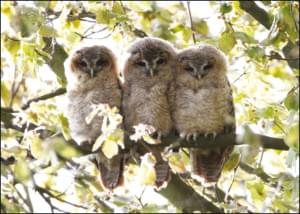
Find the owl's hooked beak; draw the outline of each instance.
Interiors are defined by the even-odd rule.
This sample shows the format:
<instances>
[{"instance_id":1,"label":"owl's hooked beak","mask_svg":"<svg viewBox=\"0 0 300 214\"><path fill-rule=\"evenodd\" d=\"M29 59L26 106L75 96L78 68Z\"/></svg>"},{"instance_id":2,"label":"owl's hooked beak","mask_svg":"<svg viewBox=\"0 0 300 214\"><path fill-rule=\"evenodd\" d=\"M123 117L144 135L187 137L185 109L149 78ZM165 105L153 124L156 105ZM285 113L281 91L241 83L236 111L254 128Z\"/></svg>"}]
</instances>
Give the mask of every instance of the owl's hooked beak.
<instances>
[{"instance_id":1,"label":"owl's hooked beak","mask_svg":"<svg viewBox=\"0 0 300 214\"><path fill-rule=\"evenodd\" d=\"M206 67L208 63L202 63L204 64L200 67L201 68L197 70L197 75L196 76L198 80L199 78L199 80L203 78L208 74L209 70L204 68Z\"/></svg>"},{"instance_id":2,"label":"owl's hooked beak","mask_svg":"<svg viewBox=\"0 0 300 214\"><path fill-rule=\"evenodd\" d=\"M92 67L90 70L90 75L93 79L94 75L94 69Z\"/></svg>"},{"instance_id":3,"label":"owl's hooked beak","mask_svg":"<svg viewBox=\"0 0 300 214\"><path fill-rule=\"evenodd\" d=\"M154 75L154 71L151 67L149 70L149 72L151 77L155 76Z\"/></svg>"}]
</instances>

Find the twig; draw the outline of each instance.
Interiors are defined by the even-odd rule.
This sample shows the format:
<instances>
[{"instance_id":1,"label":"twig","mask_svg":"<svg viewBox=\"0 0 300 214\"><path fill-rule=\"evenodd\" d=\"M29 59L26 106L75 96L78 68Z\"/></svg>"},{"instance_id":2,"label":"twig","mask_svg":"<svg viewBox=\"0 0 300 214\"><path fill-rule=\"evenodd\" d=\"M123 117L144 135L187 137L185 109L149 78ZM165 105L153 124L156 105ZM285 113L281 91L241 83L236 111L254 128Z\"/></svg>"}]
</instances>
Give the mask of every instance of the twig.
<instances>
[{"instance_id":1,"label":"twig","mask_svg":"<svg viewBox=\"0 0 300 214\"><path fill-rule=\"evenodd\" d=\"M235 178L236 172L238 168L238 164L234 169L232 181L230 184L230 185L226 193L225 199L223 200L228 201L229 194L233 184L235 180Z\"/></svg>"},{"instance_id":2,"label":"twig","mask_svg":"<svg viewBox=\"0 0 300 214\"><path fill-rule=\"evenodd\" d=\"M66 89L64 88L60 88L54 91L55 92L48 93L39 97L31 99L28 101L27 102L27 103L22 106L22 110L27 110L25 109L29 108L30 104L33 102L37 102L42 100L46 100L63 94L66 93Z\"/></svg>"},{"instance_id":3,"label":"twig","mask_svg":"<svg viewBox=\"0 0 300 214\"><path fill-rule=\"evenodd\" d=\"M290 11L292 18L293 19L296 31L299 33L299 31L297 23L294 16L293 9L293 1L291 1L290 4Z\"/></svg>"},{"instance_id":4,"label":"twig","mask_svg":"<svg viewBox=\"0 0 300 214\"><path fill-rule=\"evenodd\" d=\"M269 176L269 175L262 171L260 171L257 169L255 169L249 165L243 162L240 162L239 167L246 172L250 174L256 175L258 177L263 181L273 187L276 187L277 185L277 183L273 183L272 181L272 177Z\"/></svg>"},{"instance_id":5,"label":"twig","mask_svg":"<svg viewBox=\"0 0 300 214\"><path fill-rule=\"evenodd\" d=\"M299 57L297 58L284 58L279 55L264 55L267 57L271 59L272 60L282 60L286 61L293 60L294 61L295 59L295 61L300 59Z\"/></svg>"},{"instance_id":6,"label":"twig","mask_svg":"<svg viewBox=\"0 0 300 214\"><path fill-rule=\"evenodd\" d=\"M233 82L234 83L239 80L242 76L246 75L248 72L244 71L240 76L236 78Z\"/></svg>"},{"instance_id":7,"label":"twig","mask_svg":"<svg viewBox=\"0 0 300 214\"><path fill-rule=\"evenodd\" d=\"M187 5L188 11L190 22L190 26L192 31L193 43L196 44L196 39L193 25L193 21L190 8L190 1L187 1Z\"/></svg>"},{"instance_id":8,"label":"twig","mask_svg":"<svg viewBox=\"0 0 300 214\"><path fill-rule=\"evenodd\" d=\"M75 207L84 209L88 209L88 207L85 207L85 206L73 203L60 198L61 197L58 197L52 193L48 190L39 186L36 183L35 186L35 190L39 192L41 194L45 194L57 200L70 205Z\"/></svg>"},{"instance_id":9,"label":"twig","mask_svg":"<svg viewBox=\"0 0 300 214\"><path fill-rule=\"evenodd\" d=\"M13 102L18 92L21 85L24 81L24 73L21 74L21 79L16 85L16 78L17 80L16 74L17 72L15 68L14 76L13 85L12 83L11 92L11 96L9 106L11 108L13 104Z\"/></svg>"},{"instance_id":10,"label":"twig","mask_svg":"<svg viewBox=\"0 0 300 214\"><path fill-rule=\"evenodd\" d=\"M261 162L262 164L263 156L265 151L266 150L262 149L259 161L257 167L258 168L262 167L261 166Z\"/></svg>"},{"instance_id":11,"label":"twig","mask_svg":"<svg viewBox=\"0 0 300 214\"><path fill-rule=\"evenodd\" d=\"M142 192L139 197L135 196L142 208L144 208L144 204L143 204L141 199L146 189L146 187L145 186L143 190L142 191Z\"/></svg>"}]
</instances>

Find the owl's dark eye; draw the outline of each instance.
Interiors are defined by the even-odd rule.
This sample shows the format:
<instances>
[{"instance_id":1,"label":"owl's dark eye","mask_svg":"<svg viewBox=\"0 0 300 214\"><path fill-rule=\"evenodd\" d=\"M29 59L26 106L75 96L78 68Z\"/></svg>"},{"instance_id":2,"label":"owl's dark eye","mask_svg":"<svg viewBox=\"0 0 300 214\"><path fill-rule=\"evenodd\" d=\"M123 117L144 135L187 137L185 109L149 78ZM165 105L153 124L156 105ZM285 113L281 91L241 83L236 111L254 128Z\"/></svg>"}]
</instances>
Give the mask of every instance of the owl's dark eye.
<instances>
[{"instance_id":1,"label":"owl's dark eye","mask_svg":"<svg viewBox=\"0 0 300 214\"><path fill-rule=\"evenodd\" d=\"M82 67L87 67L87 63L85 61L81 61L77 63L79 64L78 65Z\"/></svg>"},{"instance_id":2,"label":"owl's dark eye","mask_svg":"<svg viewBox=\"0 0 300 214\"><path fill-rule=\"evenodd\" d=\"M189 72L193 72L194 70L192 67L188 66L189 67L185 67L184 70Z\"/></svg>"},{"instance_id":3,"label":"owl's dark eye","mask_svg":"<svg viewBox=\"0 0 300 214\"><path fill-rule=\"evenodd\" d=\"M136 63L138 66L145 67L146 65L146 63L142 61L140 61Z\"/></svg>"},{"instance_id":4,"label":"owl's dark eye","mask_svg":"<svg viewBox=\"0 0 300 214\"><path fill-rule=\"evenodd\" d=\"M98 67L102 66L106 64L106 60L100 59L96 62L96 66Z\"/></svg>"},{"instance_id":5,"label":"owl's dark eye","mask_svg":"<svg viewBox=\"0 0 300 214\"><path fill-rule=\"evenodd\" d=\"M211 69L213 66L214 65L210 63L206 65L202 68L205 70Z\"/></svg>"},{"instance_id":6,"label":"owl's dark eye","mask_svg":"<svg viewBox=\"0 0 300 214\"><path fill-rule=\"evenodd\" d=\"M165 63L165 59L161 58L157 61L158 66L159 65L164 64Z\"/></svg>"}]
</instances>

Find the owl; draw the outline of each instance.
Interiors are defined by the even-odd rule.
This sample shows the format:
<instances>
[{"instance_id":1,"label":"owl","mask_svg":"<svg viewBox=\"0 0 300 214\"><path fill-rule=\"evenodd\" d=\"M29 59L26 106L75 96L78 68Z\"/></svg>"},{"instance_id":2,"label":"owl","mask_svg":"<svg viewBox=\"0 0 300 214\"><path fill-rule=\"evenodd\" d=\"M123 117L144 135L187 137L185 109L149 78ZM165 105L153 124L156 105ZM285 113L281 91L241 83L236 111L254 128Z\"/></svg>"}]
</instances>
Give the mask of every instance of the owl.
<instances>
[{"instance_id":1,"label":"owl","mask_svg":"<svg viewBox=\"0 0 300 214\"><path fill-rule=\"evenodd\" d=\"M70 55L65 64L65 69L67 80L67 102L66 115L69 121L69 125L72 138L79 144L88 144L92 146L96 139L100 136L103 117L96 115L89 124L86 120L86 118L93 110L93 106L99 104L107 104L112 107L114 106L120 108L121 106L121 90L118 78L116 57L112 51L104 46L87 46L79 49ZM109 189L112 189L121 184L123 167L122 155L120 154L110 159L105 160L105 157L96 158L98 167L101 174L101 179L104 186Z\"/></svg>"},{"instance_id":2,"label":"owl","mask_svg":"<svg viewBox=\"0 0 300 214\"><path fill-rule=\"evenodd\" d=\"M171 117L170 105L172 94L172 85L174 82L174 68L176 56L176 52L172 45L160 39L147 37L134 42L128 49L129 56L126 61L123 72L124 78L124 84L123 91L124 95L122 104L123 108L125 129L131 133L134 131L133 126L140 124L145 124L153 126L155 128L158 140L162 136L168 135L172 128L173 124ZM168 163L161 159L157 158L157 163L155 167L156 171L156 185L159 186L163 184L169 177L169 170Z\"/></svg>"},{"instance_id":3,"label":"owl","mask_svg":"<svg viewBox=\"0 0 300 214\"><path fill-rule=\"evenodd\" d=\"M235 132L235 119L231 88L228 80L226 76L227 69L227 65L225 57L222 52L210 45L202 45L198 47L192 47L181 51L177 57L175 93L175 100L174 109L172 113L175 129L179 133L181 138L192 139L196 140L197 135L212 136L225 132ZM233 145L211 149L204 149L196 148L190 149L190 154L192 173L208 182L217 182L221 174L222 169L225 162L228 158L233 149Z\"/></svg>"}]
</instances>

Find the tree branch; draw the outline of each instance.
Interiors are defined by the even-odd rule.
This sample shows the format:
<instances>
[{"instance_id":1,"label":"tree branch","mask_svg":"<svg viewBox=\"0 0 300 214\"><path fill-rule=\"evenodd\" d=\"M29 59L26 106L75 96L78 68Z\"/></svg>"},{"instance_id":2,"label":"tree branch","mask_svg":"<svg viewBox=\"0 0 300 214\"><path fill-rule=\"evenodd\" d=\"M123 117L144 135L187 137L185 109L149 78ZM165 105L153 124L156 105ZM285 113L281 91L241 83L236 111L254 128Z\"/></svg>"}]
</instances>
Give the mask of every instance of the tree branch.
<instances>
[{"instance_id":1,"label":"tree branch","mask_svg":"<svg viewBox=\"0 0 300 214\"><path fill-rule=\"evenodd\" d=\"M66 93L66 89L64 88L59 88L52 92L29 100L22 106L22 110L27 110L25 109L29 108L30 104L33 102L37 102L42 100L46 100L63 94Z\"/></svg>"},{"instance_id":2,"label":"tree branch","mask_svg":"<svg viewBox=\"0 0 300 214\"><path fill-rule=\"evenodd\" d=\"M272 24L269 14L263 9L258 6L257 5L254 1L239 1L240 3L240 8L248 13L255 19L265 27L269 30Z\"/></svg>"},{"instance_id":3,"label":"tree branch","mask_svg":"<svg viewBox=\"0 0 300 214\"><path fill-rule=\"evenodd\" d=\"M219 213L224 211L216 206L205 198L196 192L195 191L192 187L188 185L179 178L176 174L172 173L171 179L166 188L156 191L165 197L175 206L180 209L187 212L198 211L206 211L217 212Z\"/></svg>"},{"instance_id":4,"label":"tree branch","mask_svg":"<svg viewBox=\"0 0 300 214\"><path fill-rule=\"evenodd\" d=\"M190 1L187 1L187 5L188 11L190 22L190 26L192 31L193 43L196 44L196 40L195 33L194 29L192 16L190 8Z\"/></svg>"},{"instance_id":5,"label":"tree branch","mask_svg":"<svg viewBox=\"0 0 300 214\"><path fill-rule=\"evenodd\" d=\"M258 6L257 5L254 1L239 1L240 3L240 8L249 14L267 29L270 29L272 25L271 17L269 15L266 11ZM299 41L297 45L288 40L288 43L283 47L282 51L286 59L292 58L291 60L287 60L288 64L291 68L294 68L299 69L299 60L294 60L295 58L299 58Z\"/></svg>"}]
</instances>

